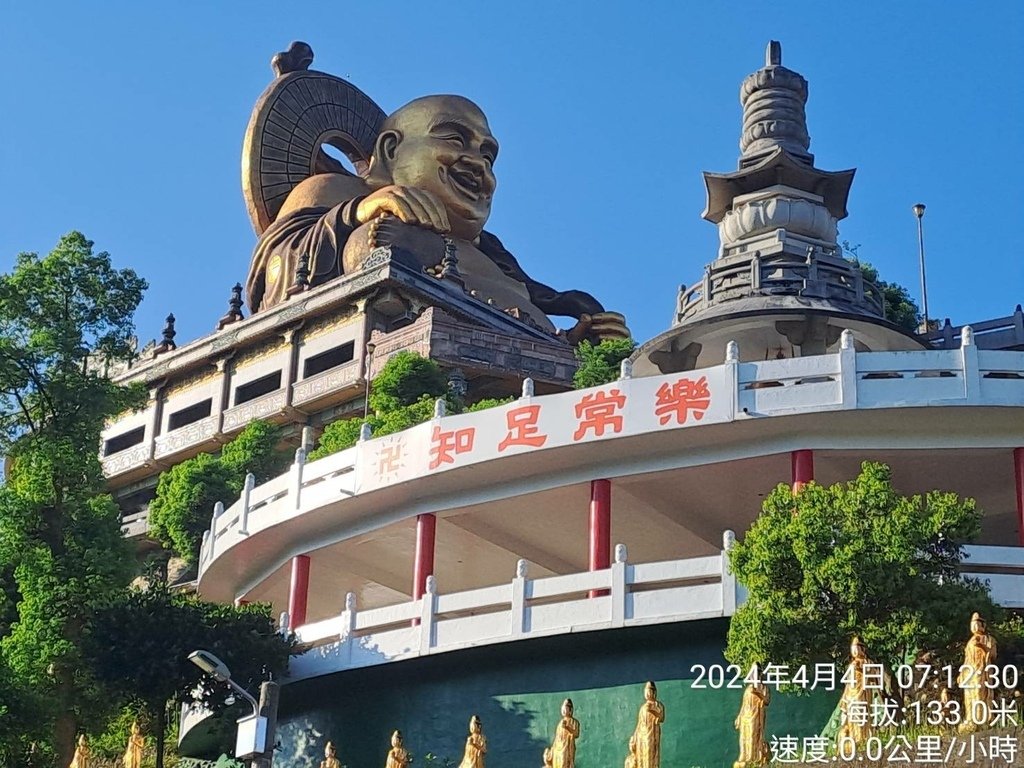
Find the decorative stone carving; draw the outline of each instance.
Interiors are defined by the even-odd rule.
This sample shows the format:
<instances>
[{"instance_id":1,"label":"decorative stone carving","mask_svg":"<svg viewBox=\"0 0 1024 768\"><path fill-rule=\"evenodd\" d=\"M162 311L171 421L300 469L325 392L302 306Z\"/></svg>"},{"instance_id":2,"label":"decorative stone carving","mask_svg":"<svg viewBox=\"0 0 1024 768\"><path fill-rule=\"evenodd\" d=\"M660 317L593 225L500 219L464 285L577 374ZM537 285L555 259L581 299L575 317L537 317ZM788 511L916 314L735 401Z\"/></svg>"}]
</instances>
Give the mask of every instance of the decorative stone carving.
<instances>
[{"instance_id":1,"label":"decorative stone carving","mask_svg":"<svg viewBox=\"0 0 1024 768\"><path fill-rule=\"evenodd\" d=\"M837 220L819 200L813 200L795 190L785 193L783 187L774 187L748 199L736 199L733 210L726 213L719 226L720 240L723 246L730 246L748 237L779 229L835 244L837 236Z\"/></svg>"},{"instance_id":2,"label":"decorative stone carving","mask_svg":"<svg viewBox=\"0 0 1024 768\"><path fill-rule=\"evenodd\" d=\"M264 418L279 413L285 408L286 400L286 393L281 390L249 401L225 411L223 429L227 432L244 426L251 421Z\"/></svg>"},{"instance_id":3,"label":"decorative stone carving","mask_svg":"<svg viewBox=\"0 0 1024 768\"><path fill-rule=\"evenodd\" d=\"M192 445L202 442L211 438L216 434L217 426L217 416L213 415L192 423L186 426L167 433L156 438L154 456L160 458Z\"/></svg>"}]
</instances>

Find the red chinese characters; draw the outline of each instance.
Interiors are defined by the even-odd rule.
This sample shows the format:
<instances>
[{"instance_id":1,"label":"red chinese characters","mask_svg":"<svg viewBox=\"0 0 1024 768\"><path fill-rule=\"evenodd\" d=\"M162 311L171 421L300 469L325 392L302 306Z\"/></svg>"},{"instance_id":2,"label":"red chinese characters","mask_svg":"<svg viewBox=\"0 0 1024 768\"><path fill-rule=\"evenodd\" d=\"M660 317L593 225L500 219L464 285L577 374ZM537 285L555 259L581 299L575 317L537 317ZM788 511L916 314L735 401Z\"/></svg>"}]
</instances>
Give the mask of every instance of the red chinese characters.
<instances>
[{"instance_id":1,"label":"red chinese characters","mask_svg":"<svg viewBox=\"0 0 1024 768\"><path fill-rule=\"evenodd\" d=\"M542 447L547 440L547 435L542 434L537 425L541 405L528 405L509 409L506 414L508 432L498 445L497 451L502 452L512 446Z\"/></svg>"},{"instance_id":2,"label":"red chinese characters","mask_svg":"<svg viewBox=\"0 0 1024 768\"><path fill-rule=\"evenodd\" d=\"M610 428L613 433L620 433L623 428L623 417L619 412L625 406L626 398L619 389L614 388L606 392L600 391L584 396L575 406L575 414L578 421L578 425L573 435L573 440L578 441L586 436L587 432L592 430L595 436L600 437L604 435L606 428Z\"/></svg>"},{"instance_id":3,"label":"red chinese characters","mask_svg":"<svg viewBox=\"0 0 1024 768\"><path fill-rule=\"evenodd\" d=\"M682 378L670 385L666 382L656 392L655 414L658 418L661 425L667 424L674 416L677 424L685 424L691 412L695 420L701 420L710 405L711 396L706 378L703 376L696 380Z\"/></svg>"},{"instance_id":4,"label":"red chinese characters","mask_svg":"<svg viewBox=\"0 0 1024 768\"><path fill-rule=\"evenodd\" d=\"M455 430L443 431L440 426L434 426L432 431L430 455L431 459L428 466L429 470L434 470L444 463L455 463L455 455L472 451L474 443L476 427L469 427Z\"/></svg>"}]
</instances>

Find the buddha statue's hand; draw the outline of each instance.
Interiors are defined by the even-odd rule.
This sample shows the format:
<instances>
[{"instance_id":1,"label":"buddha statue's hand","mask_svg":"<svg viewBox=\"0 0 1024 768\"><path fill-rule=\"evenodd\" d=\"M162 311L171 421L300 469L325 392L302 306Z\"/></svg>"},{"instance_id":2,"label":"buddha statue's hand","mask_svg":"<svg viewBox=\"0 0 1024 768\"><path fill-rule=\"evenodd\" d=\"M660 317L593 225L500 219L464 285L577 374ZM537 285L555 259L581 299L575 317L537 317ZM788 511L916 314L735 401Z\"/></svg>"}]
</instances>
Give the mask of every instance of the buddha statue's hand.
<instances>
[{"instance_id":1,"label":"buddha statue's hand","mask_svg":"<svg viewBox=\"0 0 1024 768\"><path fill-rule=\"evenodd\" d=\"M611 312L599 312L592 315L586 314L581 315L576 325L566 332L566 339L574 346L584 339L597 343L606 339L628 339L632 337L626 325L624 316L619 313Z\"/></svg>"},{"instance_id":2,"label":"buddha statue's hand","mask_svg":"<svg viewBox=\"0 0 1024 768\"><path fill-rule=\"evenodd\" d=\"M359 203L356 209L356 218L362 225L384 214L391 214L404 223L427 228L444 235L450 231L450 225L446 209L436 196L429 192L409 186L388 185L371 193Z\"/></svg>"}]
</instances>

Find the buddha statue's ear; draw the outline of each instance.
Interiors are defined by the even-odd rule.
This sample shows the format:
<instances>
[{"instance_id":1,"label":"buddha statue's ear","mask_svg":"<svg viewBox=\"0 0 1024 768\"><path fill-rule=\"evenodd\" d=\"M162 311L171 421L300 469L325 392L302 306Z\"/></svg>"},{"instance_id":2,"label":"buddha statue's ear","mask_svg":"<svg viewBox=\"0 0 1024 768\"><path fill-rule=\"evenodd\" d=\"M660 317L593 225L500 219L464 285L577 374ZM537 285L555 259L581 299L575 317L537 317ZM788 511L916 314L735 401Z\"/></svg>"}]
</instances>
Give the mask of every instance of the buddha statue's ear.
<instances>
[{"instance_id":1,"label":"buddha statue's ear","mask_svg":"<svg viewBox=\"0 0 1024 768\"><path fill-rule=\"evenodd\" d=\"M380 186L393 183L392 166L399 145L402 139L402 135L400 131L393 129L388 129L381 132L376 139L367 174L367 180L374 186Z\"/></svg>"}]
</instances>

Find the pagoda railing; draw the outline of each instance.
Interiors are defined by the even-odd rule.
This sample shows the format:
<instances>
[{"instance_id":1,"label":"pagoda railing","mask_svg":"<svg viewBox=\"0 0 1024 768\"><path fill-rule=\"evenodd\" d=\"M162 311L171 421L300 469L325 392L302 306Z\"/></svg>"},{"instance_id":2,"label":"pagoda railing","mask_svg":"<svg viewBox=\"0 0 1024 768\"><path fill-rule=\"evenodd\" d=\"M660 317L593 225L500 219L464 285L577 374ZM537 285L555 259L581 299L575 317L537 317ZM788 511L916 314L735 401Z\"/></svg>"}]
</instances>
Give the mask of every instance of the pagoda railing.
<instances>
[{"instance_id":1,"label":"pagoda railing","mask_svg":"<svg viewBox=\"0 0 1024 768\"><path fill-rule=\"evenodd\" d=\"M862 270L857 263L810 246L805 257L786 251L766 255L759 251L730 254L707 265L702 280L680 292L676 323L684 321L714 305L731 300L753 296L789 295L820 299L847 306L877 317L885 317L884 296L877 286L864 278Z\"/></svg>"}]
</instances>

